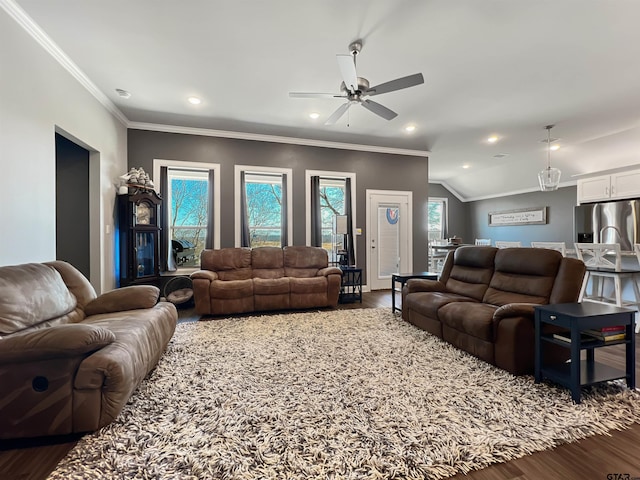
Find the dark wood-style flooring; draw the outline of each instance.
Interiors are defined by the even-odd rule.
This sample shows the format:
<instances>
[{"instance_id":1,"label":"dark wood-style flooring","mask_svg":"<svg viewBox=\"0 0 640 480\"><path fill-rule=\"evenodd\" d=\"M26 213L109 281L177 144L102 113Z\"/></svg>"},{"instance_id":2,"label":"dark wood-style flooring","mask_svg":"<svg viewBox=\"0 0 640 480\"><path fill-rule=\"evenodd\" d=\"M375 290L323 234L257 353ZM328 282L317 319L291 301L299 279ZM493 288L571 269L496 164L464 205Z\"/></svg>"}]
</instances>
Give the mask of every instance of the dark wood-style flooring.
<instances>
[{"instance_id":1,"label":"dark wood-style flooring","mask_svg":"<svg viewBox=\"0 0 640 480\"><path fill-rule=\"evenodd\" d=\"M615 431L608 435L600 435L508 462L499 464L464 475L456 475L453 479L480 480L538 480L543 479L584 480L588 479L601 480L616 479L616 480L640 478L640 424L635 424L625 431ZM0 443L0 480L45 480L57 464L76 443L77 439L67 437L53 440L47 439ZM363 302L340 305L340 309L359 308L391 307L391 296L390 291L363 293ZM624 353L623 346L611 346L598 352L598 359L624 369ZM192 310L180 310L180 321L196 321L197 317ZM636 377L640 378L640 363L636 361ZM636 341L637 358L640 355L640 341Z\"/></svg>"}]
</instances>

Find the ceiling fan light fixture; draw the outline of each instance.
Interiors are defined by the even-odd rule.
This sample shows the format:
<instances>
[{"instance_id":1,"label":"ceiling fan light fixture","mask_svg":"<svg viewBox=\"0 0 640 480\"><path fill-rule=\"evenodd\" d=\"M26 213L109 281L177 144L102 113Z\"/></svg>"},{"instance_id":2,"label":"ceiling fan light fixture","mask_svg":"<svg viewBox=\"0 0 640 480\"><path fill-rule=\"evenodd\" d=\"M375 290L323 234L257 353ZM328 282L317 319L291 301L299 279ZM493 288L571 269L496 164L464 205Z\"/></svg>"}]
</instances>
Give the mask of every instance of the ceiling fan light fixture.
<instances>
[{"instance_id":1,"label":"ceiling fan light fixture","mask_svg":"<svg viewBox=\"0 0 640 480\"><path fill-rule=\"evenodd\" d=\"M498 137L494 135L491 136L487 138L487 142L492 144L497 142L498 141Z\"/></svg>"},{"instance_id":2,"label":"ceiling fan light fixture","mask_svg":"<svg viewBox=\"0 0 640 480\"><path fill-rule=\"evenodd\" d=\"M198 105L201 104L202 100L199 98L194 96L190 96L189 98L188 96L188 102L194 105Z\"/></svg>"},{"instance_id":3,"label":"ceiling fan light fixture","mask_svg":"<svg viewBox=\"0 0 640 480\"><path fill-rule=\"evenodd\" d=\"M538 179L541 191L545 192L550 191L554 191L558 189L561 175L561 171L557 168L551 166L550 162L551 142L550 131L555 125L548 125L544 128L547 130L547 167L538 173Z\"/></svg>"},{"instance_id":4,"label":"ceiling fan light fixture","mask_svg":"<svg viewBox=\"0 0 640 480\"><path fill-rule=\"evenodd\" d=\"M316 112L313 112L309 114L309 117L314 120L319 118L320 114Z\"/></svg>"},{"instance_id":5,"label":"ceiling fan light fixture","mask_svg":"<svg viewBox=\"0 0 640 480\"><path fill-rule=\"evenodd\" d=\"M416 126L411 124L406 126L405 125L404 130L408 133L412 133L416 130Z\"/></svg>"}]
</instances>

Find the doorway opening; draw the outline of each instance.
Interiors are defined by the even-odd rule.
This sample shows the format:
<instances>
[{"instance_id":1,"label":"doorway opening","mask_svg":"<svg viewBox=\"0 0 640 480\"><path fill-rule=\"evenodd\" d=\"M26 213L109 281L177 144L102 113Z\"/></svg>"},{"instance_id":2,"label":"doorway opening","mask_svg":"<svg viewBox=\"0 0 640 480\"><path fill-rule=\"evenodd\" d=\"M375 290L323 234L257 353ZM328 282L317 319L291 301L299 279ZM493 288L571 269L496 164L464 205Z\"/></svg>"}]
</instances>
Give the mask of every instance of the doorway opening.
<instances>
[{"instance_id":1,"label":"doorway opening","mask_svg":"<svg viewBox=\"0 0 640 480\"><path fill-rule=\"evenodd\" d=\"M91 278L90 237L90 199L89 195L90 155L89 151L61 135L55 132L56 170L56 259L65 261L73 265L89 279Z\"/></svg>"}]
</instances>

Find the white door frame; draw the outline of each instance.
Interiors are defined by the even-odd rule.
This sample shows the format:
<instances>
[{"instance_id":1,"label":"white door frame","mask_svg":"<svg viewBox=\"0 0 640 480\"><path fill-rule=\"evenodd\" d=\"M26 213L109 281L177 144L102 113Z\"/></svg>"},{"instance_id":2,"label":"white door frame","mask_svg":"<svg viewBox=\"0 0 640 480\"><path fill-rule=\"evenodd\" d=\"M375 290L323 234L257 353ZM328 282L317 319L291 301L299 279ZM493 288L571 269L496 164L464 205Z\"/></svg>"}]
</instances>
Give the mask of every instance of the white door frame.
<instances>
[{"instance_id":1,"label":"white door frame","mask_svg":"<svg viewBox=\"0 0 640 480\"><path fill-rule=\"evenodd\" d=\"M412 220L413 216L412 195L412 191L379 190L367 189L366 194L366 266L367 270L366 281L368 286L367 290L371 290L371 240L372 240L370 219L372 198L373 196L406 197L407 201L407 211L406 220L407 234L408 238L406 239L407 251L401 250L401 264L404 263L409 271L413 269L413 231ZM391 288L391 283L389 280L389 288Z\"/></svg>"}]
</instances>

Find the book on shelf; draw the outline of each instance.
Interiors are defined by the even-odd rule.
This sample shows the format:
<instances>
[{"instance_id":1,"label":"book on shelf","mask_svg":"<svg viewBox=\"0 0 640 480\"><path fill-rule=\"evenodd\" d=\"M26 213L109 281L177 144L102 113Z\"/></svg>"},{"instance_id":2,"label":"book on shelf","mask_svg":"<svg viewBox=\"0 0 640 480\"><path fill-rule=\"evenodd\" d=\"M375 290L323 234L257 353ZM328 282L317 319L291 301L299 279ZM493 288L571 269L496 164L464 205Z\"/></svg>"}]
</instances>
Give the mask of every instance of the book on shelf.
<instances>
[{"instance_id":1,"label":"book on shelf","mask_svg":"<svg viewBox=\"0 0 640 480\"><path fill-rule=\"evenodd\" d=\"M571 343L571 332L561 332L559 333L554 333L553 338L564 342ZM593 336L582 333L580 336L580 343L587 343L596 341L598 339Z\"/></svg>"},{"instance_id":2,"label":"book on shelf","mask_svg":"<svg viewBox=\"0 0 640 480\"><path fill-rule=\"evenodd\" d=\"M622 340L626 339L626 335L625 331L611 332L602 333L596 330L584 330L584 333L593 337L597 339L605 342L612 341Z\"/></svg>"},{"instance_id":3,"label":"book on shelf","mask_svg":"<svg viewBox=\"0 0 640 480\"><path fill-rule=\"evenodd\" d=\"M613 326L603 327L596 329L591 329L591 331L598 332L604 335L619 334L617 333L625 332L626 327L624 325L620 325L618 326Z\"/></svg>"}]
</instances>

